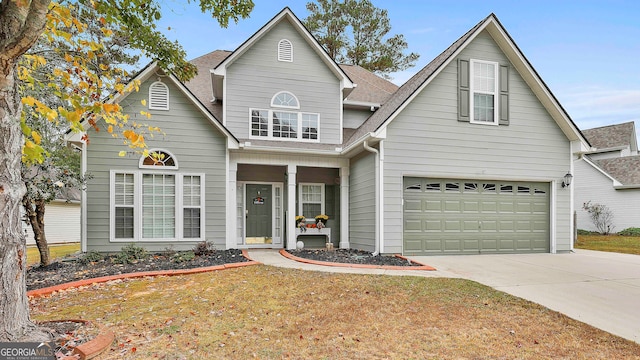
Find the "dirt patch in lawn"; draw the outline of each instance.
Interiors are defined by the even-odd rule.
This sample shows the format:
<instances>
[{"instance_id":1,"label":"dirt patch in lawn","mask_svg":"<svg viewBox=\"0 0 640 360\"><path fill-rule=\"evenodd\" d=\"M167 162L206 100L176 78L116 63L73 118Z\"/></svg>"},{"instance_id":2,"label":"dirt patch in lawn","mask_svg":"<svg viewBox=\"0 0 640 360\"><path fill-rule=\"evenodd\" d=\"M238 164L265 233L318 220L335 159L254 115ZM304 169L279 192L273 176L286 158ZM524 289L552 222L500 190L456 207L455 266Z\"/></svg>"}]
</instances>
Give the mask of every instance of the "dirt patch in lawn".
<instances>
[{"instance_id":1,"label":"dirt patch in lawn","mask_svg":"<svg viewBox=\"0 0 640 360\"><path fill-rule=\"evenodd\" d=\"M32 317L37 320L80 318L97 321L107 326L117 334L116 342L98 359L145 359L149 358L184 359L222 358L227 359L430 359L640 359L640 345L609 334L540 306L467 280L451 279L322 273L259 265L195 275L118 281L60 292L47 297L30 299Z\"/></svg>"}]
</instances>

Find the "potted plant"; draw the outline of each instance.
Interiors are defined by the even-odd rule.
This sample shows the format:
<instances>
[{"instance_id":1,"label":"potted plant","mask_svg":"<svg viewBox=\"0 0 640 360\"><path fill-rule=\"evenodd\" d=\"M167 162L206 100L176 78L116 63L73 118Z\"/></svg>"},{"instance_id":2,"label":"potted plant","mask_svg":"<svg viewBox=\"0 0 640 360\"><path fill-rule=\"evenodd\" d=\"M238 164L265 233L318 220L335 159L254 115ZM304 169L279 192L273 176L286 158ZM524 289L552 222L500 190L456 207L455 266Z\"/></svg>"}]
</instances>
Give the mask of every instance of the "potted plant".
<instances>
[{"instance_id":1,"label":"potted plant","mask_svg":"<svg viewBox=\"0 0 640 360\"><path fill-rule=\"evenodd\" d=\"M324 214L320 214L315 217L316 223L318 228L320 228L320 229L326 226L326 224L329 218L328 216Z\"/></svg>"},{"instance_id":2,"label":"potted plant","mask_svg":"<svg viewBox=\"0 0 640 360\"><path fill-rule=\"evenodd\" d=\"M296 227L301 228L299 229L303 232L306 231L306 219L304 216L300 215L299 215L295 217L296 225Z\"/></svg>"}]
</instances>

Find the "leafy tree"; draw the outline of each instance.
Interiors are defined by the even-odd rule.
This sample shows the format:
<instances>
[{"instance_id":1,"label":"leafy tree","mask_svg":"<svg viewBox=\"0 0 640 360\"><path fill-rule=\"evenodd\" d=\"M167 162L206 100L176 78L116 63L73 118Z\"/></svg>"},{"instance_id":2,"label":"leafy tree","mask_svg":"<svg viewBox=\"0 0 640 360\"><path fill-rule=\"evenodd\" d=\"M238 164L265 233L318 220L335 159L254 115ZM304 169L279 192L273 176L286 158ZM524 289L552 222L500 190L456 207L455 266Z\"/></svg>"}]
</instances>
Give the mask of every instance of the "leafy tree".
<instances>
[{"instance_id":1,"label":"leafy tree","mask_svg":"<svg viewBox=\"0 0 640 360\"><path fill-rule=\"evenodd\" d=\"M65 99L58 94L73 93L77 86L76 82L87 76L57 76L62 69L72 69L65 58L77 54L79 40L100 44L103 50L94 55L88 56L85 67L103 84L102 88L92 89L95 98L113 90L114 83L109 81L115 71L120 75L127 74L118 66L127 65L134 68L139 59L128 46L126 34L119 27L107 32L94 8L78 4L69 10L74 18L82 19L85 25L82 32L73 26L62 26L61 30L68 34L68 38L47 33L42 35L37 42L23 57L19 67L22 71L24 80L19 85L23 99L36 99L51 109L66 108ZM84 178L80 170L80 153L67 147L62 137L68 128L67 122L53 121L42 121L42 115L37 108L29 108L23 113L26 126L41 137L40 145L46 154L51 154L41 162L22 162L22 176L27 191L22 200L25 216L25 222L32 228L35 242L39 251L41 266L48 266L50 262L49 250L44 223L46 205L57 198L66 196L75 189L80 190L84 183ZM39 58L38 67L30 68L30 61L34 58ZM77 43L72 47L71 38ZM129 80L124 75L121 80Z\"/></svg>"},{"instance_id":2,"label":"leafy tree","mask_svg":"<svg viewBox=\"0 0 640 360\"><path fill-rule=\"evenodd\" d=\"M318 2L309 2L306 6L310 14L304 21L305 26L311 31L332 58L337 62L358 65L388 79L390 73L411 68L419 57L417 53L403 54L408 45L403 35L395 35L387 37L391 29L390 21L386 10L375 7L369 0L315 0Z\"/></svg>"},{"instance_id":3,"label":"leafy tree","mask_svg":"<svg viewBox=\"0 0 640 360\"><path fill-rule=\"evenodd\" d=\"M590 201L586 201L588 202L583 203L583 210L587 211L593 223L597 230L600 234L607 235L613 232L614 228L613 221L613 213L607 206L603 204L593 203Z\"/></svg>"},{"instance_id":4,"label":"leafy tree","mask_svg":"<svg viewBox=\"0 0 640 360\"><path fill-rule=\"evenodd\" d=\"M106 36L112 36L114 29L121 29L131 47L142 51L146 55L155 59L162 68L173 73L182 80L187 80L195 74L196 69L186 61L184 51L178 43L168 41L157 29L157 22L161 17L159 1L153 0L81 0L60 4L46 0L0 0L0 284L0 342L13 341L45 341L50 336L30 321L26 285L26 242L21 230L20 207L26 190L21 175L21 161L43 163L48 154L42 145L42 135L28 125L23 114L23 103L27 112L33 112L40 121L65 122L74 130L83 131L82 119L95 128L104 126L107 130L123 137L130 146L144 148L144 130L155 131L130 121L117 104L110 103L103 92L106 80L117 94L135 90L138 84L134 82L124 85L126 74L115 68L99 67L107 74L95 74L88 63L104 52L104 46L87 35L74 37L70 29L84 35L88 26L72 11L77 5L92 8L99 14L101 29ZM46 66L46 59L38 54L27 54L44 32L51 39L67 40L70 51L63 54L67 67L53 69L51 73L67 84L68 88L51 87L50 91L66 105L54 109L39 99L31 96L20 99L19 82L27 87L36 86L38 82L31 74L40 66ZM253 7L253 0L198 0L201 10L209 12L224 27L229 21L247 17Z\"/></svg>"}]
</instances>

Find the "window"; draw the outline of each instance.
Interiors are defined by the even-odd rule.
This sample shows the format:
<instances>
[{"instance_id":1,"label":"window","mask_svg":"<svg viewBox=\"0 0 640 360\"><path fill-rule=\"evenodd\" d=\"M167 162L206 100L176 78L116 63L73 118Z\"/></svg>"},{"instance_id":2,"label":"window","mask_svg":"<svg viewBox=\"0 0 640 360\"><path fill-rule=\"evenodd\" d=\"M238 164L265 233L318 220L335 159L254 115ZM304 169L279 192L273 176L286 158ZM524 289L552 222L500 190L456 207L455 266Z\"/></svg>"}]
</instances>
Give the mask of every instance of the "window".
<instances>
[{"instance_id":1,"label":"window","mask_svg":"<svg viewBox=\"0 0 640 360\"><path fill-rule=\"evenodd\" d=\"M266 110L250 109L250 138L258 138L276 140L293 140L317 142L319 139L319 114L309 113Z\"/></svg>"},{"instance_id":2,"label":"window","mask_svg":"<svg viewBox=\"0 0 640 360\"><path fill-rule=\"evenodd\" d=\"M278 93L272 98L271 105L273 107L292 108L299 109L299 104L298 99L290 92L283 91Z\"/></svg>"},{"instance_id":3,"label":"window","mask_svg":"<svg viewBox=\"0 0 640 360\"><path fill-rule=\"evenodd\" d=\"M325 189L324 184L305 184L301 183L299 186L299 205L300 213L309 221L314 222L317 215L324 214L324 191Z\"/></svg>"},{"instance_id":4,"label":"window","mask_svg":"<svg viewBox=\"0 0 640 360\"><path fill-rule=\"evenodd\" d=\"M167 151L163 150L153 149L149 151L149 155L145 157L141 157L139 164L139 168L153 168L162 167L166 169L171 168L177 169L178 167L177 161L173 155Z\"/></svg>"},{"instance_id":5,"label":"window","mask_svg":"<svg viewBox=\"0 0 640 360\"><path fill-rule=\"evenodd\" d=\"M494 62L490 62L475 60L471 60L471 72L470 76L471 82L471 107L473 110L473 115L472 122L486 123L495 124L498 117L496 114L498 97L496 93L498 86L498 78L497 74L498 64Z\"/></svg>"},{"instance_id":6,"label":"window","mask_svg":"<svg viewBox=\"0 0 640 360\"><path fill-rule=\"evenodd\" d=\"M283 39L278 42L278 47L277 51L278 61L289 62L293 62L293 47L292 42L286 39Z\"/></svg>"},{"instance_id":7,"label":"window","mask_svg":"<svg viewBox=\"0 0 640 360\"><path fill-rule=\"evenodd\" d=\"M185 174L150 172L123 173L111 172L112 220L112 240L148 240L152 241L186 239L199 239L203 238L204 220L204 194L203 183L204 175L198 174Z\"/></svg>"},{"instance_id":8,"label":"window","mask_svg":"<svg viewBox=\"0 0 640 360\"><path fill-rule=\"evenodd\" d=\"M134 182L134 175L132 174L120 173L115 175L113 195L114 200L115 224L114 232L117 239L130 239L134 238Z\"/></svg>"},{"instance_id":9,"label":"window","mask_svg":"<svg viewBox=\"0 0 640 360\"><path fill-rule=\"evenodd\" d=\"M471 59L458 59L458 121L489 125L509 125L509 65L495 62Z\"/></svg>"},{"instance_id":10,"label":"window","mask_svg":"<svg viewBox=\"0 0 640 360\"><path fill-rule=\"evenodd\" d=\"M158 110L169 110L169 90L167 86L160 81L156 81L150 85L149 90L149 109Z\"/></svg>"}]
</instances>

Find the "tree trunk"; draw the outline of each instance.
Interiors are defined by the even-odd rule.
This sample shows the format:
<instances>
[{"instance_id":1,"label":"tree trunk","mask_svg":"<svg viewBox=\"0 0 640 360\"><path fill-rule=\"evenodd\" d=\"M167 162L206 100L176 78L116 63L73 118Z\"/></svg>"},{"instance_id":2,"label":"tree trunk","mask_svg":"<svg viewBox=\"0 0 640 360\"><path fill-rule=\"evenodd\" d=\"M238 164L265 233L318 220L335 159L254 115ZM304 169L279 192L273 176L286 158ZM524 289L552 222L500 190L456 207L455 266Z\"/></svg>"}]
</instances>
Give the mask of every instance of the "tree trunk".
<instances>
[{"instance_id":1,"label":"tree trunk","mask_svg":"<svg viewBox=\"0 0 640 360\"><path fill-rule=\"evenodd\" d=\"M40 255L40 262L41 266L48 266L50 263L50 254L46 237L44 220L46 203L44 199L37 199L34 201L26 194L23 199L23 205L25 212L34 234L34 238Z\"/></svg>"},{"instance_id":2,"label":"tree trunk","mask_svg":"<svg viewBox=\"0 0 640 360\"><path fill-rule=\"evenodd\" d=\"M20 209L22 198L26 190L21 178L21 169L23 134L20 125L20 118L22 107L16 81L16 65L18 60L35 42L44 29L50 0L14 1L2 1L0 3L0 342L13 341L41 341L48 340L50 336L37 328L30 320L28 300L26 293L26 243L22 229Z\"/></svg>"}]
</instances>

